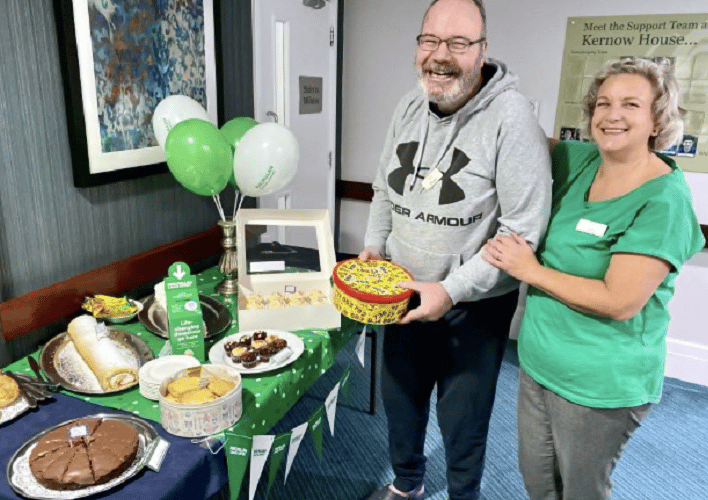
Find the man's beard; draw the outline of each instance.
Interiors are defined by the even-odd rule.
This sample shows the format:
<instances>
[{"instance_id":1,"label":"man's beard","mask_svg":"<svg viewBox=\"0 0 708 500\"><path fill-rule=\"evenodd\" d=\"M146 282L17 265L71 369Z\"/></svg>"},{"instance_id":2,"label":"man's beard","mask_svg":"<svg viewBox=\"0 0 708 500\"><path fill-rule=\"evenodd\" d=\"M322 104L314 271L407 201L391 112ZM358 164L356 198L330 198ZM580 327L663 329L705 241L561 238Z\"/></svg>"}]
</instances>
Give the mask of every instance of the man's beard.
<instances>
[{"instance_id":1,"label":"man's beard","mask_svg":"<svg viewBox=\"0 0 708 500\"><path fill-rule=\"evenodd\" d=\"M475 75L470 73L465 74L460 67L453 63L433 63L426 63L416 67L417 78L419 86L426 95L429 101L439 105L445 105L458 103L470 97L474 94L476 84ZM450 74L455 80L451 87L444 90L434 83L429 86L424 77L426 71Z\"/></svg>"}]
</instances>

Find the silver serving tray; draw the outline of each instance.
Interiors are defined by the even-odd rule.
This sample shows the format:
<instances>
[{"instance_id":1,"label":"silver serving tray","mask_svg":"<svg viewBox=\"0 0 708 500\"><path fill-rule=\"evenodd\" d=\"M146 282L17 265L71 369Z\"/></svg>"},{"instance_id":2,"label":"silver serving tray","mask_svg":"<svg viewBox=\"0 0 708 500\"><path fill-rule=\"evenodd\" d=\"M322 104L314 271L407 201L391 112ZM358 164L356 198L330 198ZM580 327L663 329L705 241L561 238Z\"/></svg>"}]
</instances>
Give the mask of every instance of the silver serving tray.
<instances>
[{"instance_id":1,"label":"silver serving tray","mask_svg":"<svg viewBox=\"0 0 708 500\"><path fill-rule=\"evenodd\" d=\"M231 324L232 319L231 314L227 307L222 303L213 297L199 293L200 304L205 325L205 339L219 335L225 332ZM139 321L151 332L163 338L169 338L169 334L166 311L162 310L158 311L154 303L154 295L151 295L142 300L143 308L138 314Z\"/></svg>"},{"instance_id":2,"label":"silver serving tray","mask_svg":"<svg viewBox=\"0 0 708 500\"><path fill-rule=\"evenodd\" d=\"M72 379L71 374L60 372L56 365L55 360L60 350L64 348L70 340L68 333L64 332L51 339L43 348L39 358L40 367L50 381L70 391L85 394L105 394L122 391L138 385L137 380L134 385L112 391L105 391L101 388L97 389L84 385L75 379ZM148 345L138 336L130 332L113 327L109 327L109 337L123 347L131 351L136 357L138 361L138 368L155 357Z\"/></svg>"},{"instance_id":3,"label":"silver serving tray","mask_svg":"<svg viewBox=\"0 0 708 500\"><path fill-rule=\"evenodd\" d=\"M158 437L156 430L151 424L137 417L119 414L97 414L80 418L101 418L105 420L117 420L132 425L139 433L140 440L138 453L132 465L119 476L103 484L84 488L77 490L56 490L47 488L39 483L29 469L29 455L36 444L47 433L59 427L70 423L78 419L73 419L63 422L45 430L24 443L13 455L8 463L6 471L7 481L16 493L28 498L53 500L58 499L68 500L90 496L113 488L124 483L141 471L146 464L153 449L152 444Z\"/></svg>"}]
</instances>

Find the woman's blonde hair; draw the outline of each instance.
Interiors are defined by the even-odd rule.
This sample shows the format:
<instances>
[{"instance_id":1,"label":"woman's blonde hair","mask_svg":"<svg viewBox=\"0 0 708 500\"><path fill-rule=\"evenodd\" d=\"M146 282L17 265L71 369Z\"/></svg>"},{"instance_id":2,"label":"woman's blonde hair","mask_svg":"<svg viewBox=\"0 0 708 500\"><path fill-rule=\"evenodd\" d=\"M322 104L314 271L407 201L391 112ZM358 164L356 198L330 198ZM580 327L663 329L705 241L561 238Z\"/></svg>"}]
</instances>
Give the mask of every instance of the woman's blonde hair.
<instances>
[{"instance_id":1,"label":"woman's blonde hair","mask_svg":"<svg viewBox=\"0 0 708 500\"><path fill-rule=\"evenodd\" d=\"M683 116L684 112L679 105L679 87L671 66L658 64L643 58L627 57L620 60L608 61L595 76L584 99L585 132L591 138L591 123L595 108L599 88L610 76L622 74L634 74L644 76L649 82L655 95L651 110L657 132L657 135L649 138L648 146L650 150L665 150L678 143L683 135Z\"/></svg>"}]
</instances>

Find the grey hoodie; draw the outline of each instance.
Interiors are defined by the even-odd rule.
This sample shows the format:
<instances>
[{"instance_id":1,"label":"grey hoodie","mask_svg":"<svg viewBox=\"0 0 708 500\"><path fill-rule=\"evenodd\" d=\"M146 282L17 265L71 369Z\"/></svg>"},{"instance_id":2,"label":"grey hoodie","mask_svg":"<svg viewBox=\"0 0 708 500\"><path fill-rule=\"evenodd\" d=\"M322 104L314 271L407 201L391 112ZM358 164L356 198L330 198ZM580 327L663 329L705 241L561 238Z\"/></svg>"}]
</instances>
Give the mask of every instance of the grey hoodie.
<instances>
[{"instance_id":1,"label":"grey hoodie","mask_svg":"<svg viewBox=\"0 0 708 500\"><path fill-rule=\"evenodd\" d=\"M411 271L417 281L441 282L454 303L498 296L517 288L518 282L481 259L481 250L486 241L498 232L520 234L536 248L545 231L550 211L551 189L550 159L545 135L539 126L528 101L517 91L518 79L503 63L489 58L482 69L486 82L475 96L454 114L441 118L430 110L429 102L421 90L411 91L398 104L390 125L374 184L374 192L364 246L378 248L381 254ZM423 179L434 176L435 166L443 176L431 186Z\"/></svg>"}]
</instances>

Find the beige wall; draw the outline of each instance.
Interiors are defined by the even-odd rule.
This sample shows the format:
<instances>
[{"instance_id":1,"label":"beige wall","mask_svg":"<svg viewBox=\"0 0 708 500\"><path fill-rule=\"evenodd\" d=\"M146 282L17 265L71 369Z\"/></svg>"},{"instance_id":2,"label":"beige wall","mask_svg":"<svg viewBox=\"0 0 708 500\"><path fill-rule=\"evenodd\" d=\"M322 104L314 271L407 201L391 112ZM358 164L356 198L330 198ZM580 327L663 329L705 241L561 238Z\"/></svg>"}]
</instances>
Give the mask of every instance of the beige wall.
<instances>
[{"instance_id":1,"label":"beige wall","mask_svg":"<svg viewBox=\"0 0 708 500\"><path fill-rule=\"evenodd\" d=\"M415 85L413 66L414 40L419 31L423 12L429 4L429 0L353 0L344 2L344 31L342 149L342 180L369 182L373 179L384 137L394 106L403 94ZM672 5L663 0L636 0L621 2L614 0L505 0L487 0L489 56L505 61L520 76L522 94L540 104L539 121L547 134L551 134L555 115L567 18L579 16L622 15L706 12L708 5L702 0L688 0ZM673 319L670 330L668 369L669 375L708 385L708 316L708 309L705 305L708 294L708 251L703 251L686 265L678 281L676 295L672 304ZM355 253L361 250L369 203L342 201L340 216L339 251ZM687 173L700 221L708 225L708 174Z\"/></svg>"}]
</instances>

